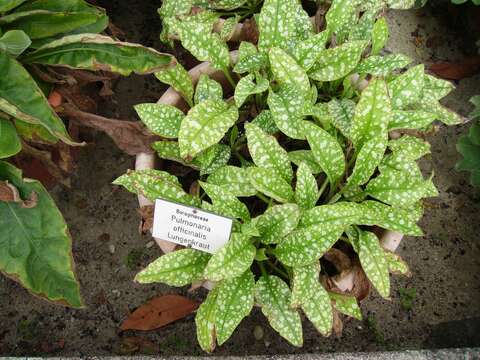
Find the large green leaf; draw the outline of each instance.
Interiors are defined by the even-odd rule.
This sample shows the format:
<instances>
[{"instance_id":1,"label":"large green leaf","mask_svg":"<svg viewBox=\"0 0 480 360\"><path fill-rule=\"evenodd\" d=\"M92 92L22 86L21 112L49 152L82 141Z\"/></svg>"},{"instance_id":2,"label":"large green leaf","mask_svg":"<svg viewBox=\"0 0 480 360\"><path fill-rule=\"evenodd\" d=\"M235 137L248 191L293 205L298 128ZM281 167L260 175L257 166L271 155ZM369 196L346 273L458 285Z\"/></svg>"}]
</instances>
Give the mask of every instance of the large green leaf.
<instances>
[{"instance_id":1,"label":"large green leaf","mask_svg":"<svg viewBox=\"0 0 480 360\"><path fill-rule=\"evenodd\" d=\"M350 316L359 320L362 320L362 315L361 310L355 297L336 293L332 292L329 292L329 295L333 302L336 309L343 314Z\"/></svg>"},{"instance_id":2,"label":"large green leaf","mask_svg":"<svg viewBox=\"0 0 480 360\"><path fill-rule=\"evenodd\" d=\"M195 91L194 99L195 105L205 100L209 99L213 99L222 100L223 98L223 90L221 85L216 81L212 79L206 74L201 74L197 83Z\"/></svg>"},{"instance_id":3,"label":"large green leaf","mask_svg":"<svg viewBox=\"0 0 480 360\"><path fill-rule=\"evenodd\" d=\"M221 345L228 340L235 329L240 323L244 317L248 316L252 309L254 304L254 300L255 282L253 273L249 270L240 276L232 279L222 281L217 287L218 291L218 295L216 303L215 322L217 340L219 345Z\"/></svg>"},{"instance_id":4,"label":"large green leaf","mask_svg":"<svg viewBox=\"0 0 480 360\"><path fill-rule=\"evenodd\" d=\"M319 198L318 186L315 178L313 175L311 170L306 163L302 162L299 166L297 170L296 186L295 193L295 199L297 203L301 208L305 209L309 209L314 207L317 202Z\"/></svg>"},{"instance_id":5,"label":"large green leaf","mask_svg":"<svg viewBox=\"0 0 480 360\"><path fill-rule=\"evenodd\" d=\"M245 4L248 0L210 0L208 5L215 9L230 10L232 10L240 7Z\"/></svg>"},{"instance_id":6,"label":"large green leaf","mask_svg":"<svg viewBox=\"0 0 480 360\"><path fill-rule=\"evenodd\" d=\"M307 72L314 64L317 60L321 53L325 49L325 45L328 39L329 35L328 31L323 31L307 38L307 39L300 42L296 44L292 51L292 54L297 63Z\"/></svg>"},{"instance_id":7,"label":"large green leaf","mask_svg":"<svg viewBox=\"0 0 480 360\"><path fill-rule=\"evenodd\" d=\"M449 81L437 78L431 75L425 74L424 79L423 96L427 98L432 101L439 100L446 96L455 89L455 86Z\"/></svg>"},{"instance_id":8,"label":"large green leaf","mask_svg":"<svg viewBox=\"0 0 480 360\"><path fill-rule=\"evenodd\" d=\"M423 91L424 83L424 65L420 64L411 68L401 75L396 78L388 84L389 91L392 99L392 106L396 109L404 109L409 105L419 101Z\"/></svg>"},{"instance_id":9,"label":"large green leaf","mask_svg":"<svg viewBox=\"0 0 480 360\"><path fill-rule=\"evenodd\" d=\"M49 105L45 96L35 81L22 65L5 52L0 50L0 67L2 70L2 76L0 76L0 110L8 114L13 117L29 123L41 125L47 129L52 135L59 138L65 142L73 145L63 122Z\"/></svg>"},{"instance_id":10,"label":"large green leaf","mask_svg":"<svg viewBox=\"0 0 480 360\"><path fill-rule=\"evenodd\" d=\"M239 200L226 188L223 188L220 186L209 183L199 182L201 186L208 196L209 196L213 203L214 208L218 211L223 215L233 218L237 218L246 221L250 220L250 215L247 206Z\"/></svg>"},{"instance_id":11,"label":"large green leaf","mask_svg":"<svg viewBox=\"0 0 480 360\"><path fill-rule=\"evenodd\" d=\"M373 27L372 32L372 49L371 51L372 55L377 55L380 51L385 45L388 39L389 35L389 31L387 22L384 16L376 21Z\"/></svg>"},{"instance_id":12,"label":"large green leaf","mask_svg":"<svg viewBox=\"0 0 480 360\"><path fill-rule=\"evenodd\" d=\"M256 194L256 190L252 187L248 177L247 170L246 168L242 168L229 165L222 167L218 169L209 176L207 182L211 184L217 185L228 191L235 196L252 196Z\"/></svg>"},{"instance_id":13,"label":"large green leaf","mask_svg":"<svg viewBox=\"0 0 480 360\"><path fill-rule=\"evenodd\" d=\"M326 174L332 186L341 178L345 171L345 167L346 167L344 154L342 149L336 138L331 135L320 127L310 122L303 122L304 132L306 136L312 152L317 162Z\"/></svg>"},{"instance_id":14,"label":"large green leaf","mask_svg":"<svg viewBox=\"0 0 480 360\"><path fill-rule=\"evenodd\" d=\"M356 0L333 0L331 5L325 17L327 24L327 29L332 33L341 33L347 28L351 27L356 21L356 16L358 1Z\"/></svg>"},{"instance_id":15,"label":"large green leaf","mask_svg":"<svg viewBox=\"0 0 480 360\"><path fill-rule=\"evenodd\" d=\"M95 34L79 34L66 36L58 40L53 41L22 58L22 62L51 65L90 70L101 70L115 72L126 76L134 72L138 74L145 74L157 72L163 69L173 66L174 62L174 58L170 55L159 52L153 49L136 44L116 41L109 37Z\"/></svg>"},{"instance_id":16,"label":"large green leaf","mask_svg":"<svg viewBox=\"0 0 480 360\"><path fill-rule=\"evenodd\" d=\"M269 208L261 215L255 218L255 224L262 242L266 244L275 244L281 242L283 238L291 232L297 227L300 217L300 210L296 204L285 204L283 205L276 205Z\"/></svg>"},{"instance_id":17,"label":"large green leaf","mask_svg":"<svg viewBox=\"0 0 480 360\"><path fill-rule=\"evenodd\" d=\"M13 9L18 6L27 1L28 0L0 0L0 13L5 13Z\"/></svg>"},{"instance_id":18,"label":"large green leaf","mask_svg":"<svg viewBox=\"0 0 480 360\"><path fill-rule=\"evenodd\" d=\"M321 167L316 161L312 151L310 150L296 150L288 153L289 158L291 162L298 166L303 162L307 164L312 172L314 174L318 174L322 172L322 168Z\"/></svg>"},{"instance_id":19,"label":"large green leaf","mask_svg":"<svg viewBox=\"0 0 480 360\"><path fill-rule=\"evenodd\" d=\"M211 256L206 253L192 249L181 249L161 256L136 275L135 280L140 283L149 283L160 282L172 286L183 286L199 280L203 280L203 272Z\"/></svg>"},{"instance_id":20,"label":"large green leaf","mask_svg":"<svg viewBox=\"0 0 480 360\"><path fill-rule=\"evenodd\" d=\"M12 124L10 120L6 119L0 118L0 159L9 157L14 155L21 150L21 144L14 125Z\"/></svg>"},{"instance_id":21,"label":"large green leaf","mask_svg":"<svg viewBox=\"0 0 480 360\"><path fill-rule=\"evenodd\" d=\"M230 127L234 125L238 118L238 109L234 106L228 104L222 100L208 99L198 104L191 109L182 123L180 128L179 137L180 154L184 159L192 158L196 155L210 146L220 141Z\"/></svg>"},{"instance_id":22,"label":"large green leaf","mask_svg":"<svg viewBox=\"0 0 480 360\"><path fill-rule=\"evenodd\" d=\"M315 80L322 81L332 81L343 78L345 76L355 69L368 42L361 40L358 41L351 41L339 46L325 50L319 55L317 61L309 71L309 77Z\"/></svg>"},{"instance_id":23,"label":"large green leaf","mask_svg":"<svg viewBox=\"0 0 480 360\"><path fill-rule=\"evenodd\" d=\"M290 308L290 299L291 293L286 282L275 276L264 275L257 281L255 292L255 299L261 307L263 313L267 318L272 328L293 345L296 346L301 346L303 342L302 324L298 312Z\"/></svg>"},{"instance_id":24,"label":"large green leaf","mask_svg":"<svg viewBox=\"0 0 480 360\"><path fill-rule=\"evenodd\" d=\"M237 73L243 73L248 72L252 73L259 70L268 63L268 57L266 52L259 52L254 44L244 41L240 43L238 53L238 57L237 62L234 67L233 71Z\"/></svg>"},{"instance_id":25,"label":"large green leaf","mask_svg":"<svg viewBox=\"0 0 480 360\"><path fill-rule=\"evenodd\" d=\"M374 173L377 167L381 162L385 153L387 145L385 138L379 137L378 139L374 138L369 140L362 146L356 159L354 168L351 175L347 180L347 185L344 189L345 191L353 186L359 186L364 184L369 181L370 178Z\"/></svg>"},{"instance_id":26,"label":"large green leaf","mask_svg":"<svg viewBox=\"0 0 480 360\"><path fill-rule=\"evenodd\" d=\"M167 138L177 138L182 120L185 116L182 111L175 107L170 105L154 103L147 103L143 104L139 104L135 106L135 110L142 121L152 133Z\"/></svg>"},{"instance_id":27,"label":"large green leaf","mask_svg":"<svg viewBox=\"0 0 480 360\"><path fill-rule=\"evenodd\" d=\"M293 173L290 161L286 150L281 147L275 137L265 134L257 125L250 123L245 126L249 152L255 164L260 167L270 169L276 174L280 176L288 182L292 181Z\"/></svg>"},{"instance_id":28,"label":"large green leaf","mask_svg":"<svg viewBox=\"0 0 480 360\"><path fill-rule=\"evenodd\" d=\"M307 317L314 324L315 328L323 335L327 337L330 333L333 325L333 312L330 298L327 292L319 282L319 278L320 264L318 262L302 267L297 267L293 269L293 284L291 302L292 306L301 306Z\"/></svg>"},{"instance_id":29,"label":"large green leaf","mask_svg":"<svg viewBox=\"0 0 480 360\"><path fill-rule=\"evenodd\" d=\"M153 201L157 199L164 199L192 206L199 206L200 202L199 199L194 197L183 190L177 178L167 172L153 169L149 169L147 170L131 171L121 176L114 181L113 184L123 186L129 191L138 194L140 194Z\"/></svg>"},{"instance_id":30,"label":"large green leaf","mask_svg":"<svg viewBox=\"0 0 480 360\"><path fill-rule=\"evenodd\" d=\"M271 48L269 51L269 58L272 72L275 79L280 83L298 89L301 94L307 94L310 89L310 83L306 72L294 59L283 50L279 48Z\"/></svg>"},{"instance_id":31,"label":"large green leaf","mask_svg":"<svg viewBox=\"0 0 480 360\"><path fill-rule=\"evenodd\" d=\"M260 50L268 51L270 48L276 47L288 49L290 40L296 35L296 20L294 14L296 14L298 4L296 0L265 0L262 9L258 18L259 38L258 46Z\"/></svg>"},{"instance_id":32,"label":"large green leaf","mask_svg":"<svg viewBox=\"0 0 480 360\"><path fill-rule=\"evenodd\" d=\"M304 139L305 137L301 127L301 122L303 118L303 112L305 104L305 97L297 88L289 86L282 86L280 90L277 92L270 90L267 102L276 125L283 133L292 138L297 139Z\"/></svg>"},{"instance_id":33,"label":"large green leaf","mask_svg":"<svg viewBox=\"0 0 480 360\"><path fill-rule=\"evenodd\" d=\"M155 75L160 81L169 85L176 91L180 93L190 107L194 106L192 100L194 92L193 84L191 79L188 73L185 69L181 64L177 62L174 67L169 67L162 69L155 73Z\"/></svg>"},{"instance_id":34,"label":"large green leaf","mask_svg":"<svg viewBox=\"0 0 480 360\"><path fill-rule=\"evenodd\" d=\"M0 202L0 271L19 282L32 293L56 302L70 306L83 307L78 284L73 271L74 267L71 250L71 240L65 221L53 200L43 186L38 181L22 179L21 171L8 163L0 161L0 181L7 181L17 188L22 199L33 199L33 204L26 206L21 202Z\"/></svg>"},{"instance_id":35,"label":"large green leaf","mask_svg":"<svg viewBox=\"0 0 480 360\"><path fill-rule=\"evenodd\" d=\"M217 308L216 304L218 296L218 288L214 288L213 290L209 292L207 297L201 305L198 310L195 318L197 337L198 342L200 346L203 350L207 352L211 352L215 349L216 341L216 331L215 326L216 316L215 316Z\"/></svg>"},{"instance_id":36,"label":"large green leaf","mask_svg":"<svg viewBox=\"0 0 480 360\"><path fill-rule=\"evenodd\" d=\"M352 124L355 111L355 102L349 99L344 98L342 99L333 99L329 101L327 107L330 118L329 118L332 123L345 137L350 138L350 131Z\"/></svg>"},{"instance_id":37,"label":"large green leaf","mask_svg":"<svg viewBox=\"0 0 480 360\"><path fill-rule=\"evenodd\" d=\"M249 96L253 94L259 94L264 92L268 89L269 85L268 80L260 76L257 76L257 81L256 83L253 81L255 77L253 74L249 74L248 76L242 77L235 87L234 97L236 105L240 108L244 103Z\"/></svg>"},{"instance_id":38,"label":"large green leaf","mask_svg":"<svg viewBox=\"0 0 480 360\"><path fill-rule=\"evenodd\" d=\"M250 182L257 191L266 195L274 199L279 202L284 203L292 202L294 199L294 193L290 184L276 172L272 168L249 167L247 170Z\"/></svg>"},{"instance_id":39,"label":"large green leaf","mask_svg":"<svg viewBox=\"0 0 480 360\"><path fill-rule=\"evenodd\" d=\"M374 55L367 58L360 63L355 70L360 74L370 74L376 76L380 76L384 77L390 74L394 70L403 68L410 64L412 60L408 57L404 55L400 54L389 54L391 55L382 56Z\"/></svg>"},{"instance_id":40,"label":"large green leaf","mask_svg":"<svg viewBox=\"0 0 480 360\"><path fill-rule=\"evenodd\" d=\"M420 129L425 128L431 124L437 117L436 114L431 112L418 110L394 110L392 114L392 118L389 124L389 130L400 129Z\"/></svg>"},{"instance_id":41,"label":"large green leaf","mask_svg":"<svg viewBox=\"0 0 480 360\"><path fill-rule=\"evenodd\" d=\"M249 237L240 233L232 233L230 239L225 246L212 256L204 271L204 277L209 280L216 281L233 278L239 276L249 269L255 257L256 249Z\"/></svg>"},{"instance_id":42,"label":"large green leaf","mask_svg":"<svg viewBox=\"0 0 480 360\"><path fill-rule=\"evenodd\" d=\"M15 57L19 56L21 54L31 45L31 41L29 37L23 31L19 30L12 30L7 32L0 37L0 50L3 50Z\"/></svg>"}]
</instances>

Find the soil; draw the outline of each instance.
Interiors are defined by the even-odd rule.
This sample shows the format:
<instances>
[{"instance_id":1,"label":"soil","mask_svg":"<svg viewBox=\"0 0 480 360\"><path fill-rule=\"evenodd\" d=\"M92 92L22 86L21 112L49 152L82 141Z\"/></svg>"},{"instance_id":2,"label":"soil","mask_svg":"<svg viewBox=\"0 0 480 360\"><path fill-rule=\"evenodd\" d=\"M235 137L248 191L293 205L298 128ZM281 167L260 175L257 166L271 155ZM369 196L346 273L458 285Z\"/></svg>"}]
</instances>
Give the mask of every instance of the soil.
<instances>
[{"instance_id":1,"label":"soil","mask_svg":"<svg viewBox=\"0 0 480 360\"><path fill-rule=\"evenodd\" d=\"M128 313L154 296L175 293L202 301L205 291L188 293L186 288L178 289L162 285L138 285L131 280L142 267L162 254L156 246L146 248L152 237L139 235L136 196L110 184L113 180L134 166L134 158L121 153L108 137L96 133L93 143L81 152L77 173L72 177L72 189L55 188L53 194L69 225L73 240L73 254L86 308L75 310L52 305L32 296L16 283L0 276L0 356L47 355L73 356L127 354L126 338L133 336L152 341L141 351L170 355L202 355L196 340L194 320L192 316L153 332L119 332L119 325ZM308 321L304 321L304 347L299 349L288 345L269 327L265 318L257 308L242 323L229 341L216 351L215 355L237 355L364 351L480 346L480 244L478 240L480 229L480 192L469 185L467 174L455 172L454 166L459 157L455 149L457 138L468 130L468 125L453 127L440 126L428 139L432 144L432 156L424 161L425 170L433 170L440 195L426 202L426 213L421 225L425 233L423 237L404 239L398 252L409 264L414 275L410 278L393 276L391 301L383 300L374 292L361 305L365 321L345 320L343 337L322 338ZM457 35L428 9L413 11L389 11L388 17L391 33L388 50L404 53L419 62L460 59L462 52ZM161 26L157 13L158 2L141 0L123 1L97 1L106 7L114 23L125 31L128 40L167 51L158 38ZM132 120L136 119L132 106L139 103L156 101L164 89L153 77L132 76L117 81L113 101L100 105L103 115ZM480 75L459 81L456 91L445 100L445 104L465 116L470 110L468 99L480 91ZM255 326L263 327L265 334L263 340L255 340L253 333ZM176 57L189 63L185 54L177 50Z\"/></svg>"}]
</instances>

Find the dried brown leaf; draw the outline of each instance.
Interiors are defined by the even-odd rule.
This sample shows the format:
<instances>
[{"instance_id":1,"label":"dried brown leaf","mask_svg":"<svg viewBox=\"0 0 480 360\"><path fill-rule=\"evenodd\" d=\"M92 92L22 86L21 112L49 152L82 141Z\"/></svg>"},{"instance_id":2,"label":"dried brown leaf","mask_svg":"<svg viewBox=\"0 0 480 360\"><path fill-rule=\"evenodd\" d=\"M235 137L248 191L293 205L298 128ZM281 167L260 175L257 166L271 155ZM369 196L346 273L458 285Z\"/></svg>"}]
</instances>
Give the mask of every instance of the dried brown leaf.
<instances>
[{"instance_id":1,"label":"dried brown leaf","mask_svg":"<svg viewBox=\"0 0 480 360\"><path fill-rule=\"evenodd\" d=\"M153 205L148 205L142 207L137 210L141 217L140 227L139 228L141 233L144 234L148 232L153 227L154 207Z\"/></svg>"},{"instance_id":2,"label":"dried brown leaf","mask_svg":"<svg viewBox=\"0 0 480 360\"><path fill-rule=\"evenodd\" d=\"M480 56L474 56L465 58L455 63L447 62L440 62L430 65L429 70L439 77L450 80L460 80L465 78L470 77L480 72Z\"/></svg>"}]
</instances>

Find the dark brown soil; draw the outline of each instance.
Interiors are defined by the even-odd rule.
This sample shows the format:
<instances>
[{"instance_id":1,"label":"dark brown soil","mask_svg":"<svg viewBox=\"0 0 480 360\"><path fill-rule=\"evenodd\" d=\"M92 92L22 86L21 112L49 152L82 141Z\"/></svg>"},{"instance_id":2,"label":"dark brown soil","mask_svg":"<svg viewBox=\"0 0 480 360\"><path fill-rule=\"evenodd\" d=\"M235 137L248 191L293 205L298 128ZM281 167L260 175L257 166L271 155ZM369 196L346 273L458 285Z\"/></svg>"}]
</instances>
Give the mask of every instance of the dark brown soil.
<instances>
[{"instance_id":1,"label":"dark brown soil","mask_svg":"<svg viewBox=\"0 0 480 360\"><path fill-rule=\"evenodd\" d=\"M171 293L182 294L201 301L205 295L202 290L189 295L186 289L177 289L162 285L138 285L131 280L142 267L162 254L156 246L147 249L146 245L152 238L138 234L137 202L135 196L110 184L114 179L133 167L134 159L121 153L107 137L97 133L94 144L81 151L77 174L73 176L71 189L55 188L54 195L70 227L73 239L73 253L87 309L75 310L55 306L33 297L11 280L0 276L0 355L18 356L27 355L112 355L125 353L124 339L130 335L149 339L162 355L199 355L201 351L197 344L193 316L156 331L119 333L119 325L129 312L154 296ZM411 266L413 278L392 277L392 301L385 301L375 294L361 304L365 321L350 320L345 322L344 333L340 339L321 337L308 322L304 322L304 347L300 349L290 346L271 329L258 308L243 322L229 341L216 351L215 355L239 355L361 351L480 346L480 242L480 192L468 185L467 175L453 170L458 157L454 147L458 136L467 131L467 125L450 128L441 127L430 139L433 151L430 161L441 196L428 201L425 218L421 222L426 236L418 238L405 238L398 252ZM448 30L438 27L434 19L419 12L407 13L393 12L389 14L392 37L388 47L392 50L401 51L420 61L436 58L448 59L459 52L454 41L448 40ZM128 40L168 51L158 40L161 25L156 10L160 2L142 0L122 1L97 1L107 8L114 23L125 31ZM132 120L136 118L132 106L139 103L157 101L164 88L152 77L131 76L117 81L113 102L101 105L103 115ZM460 81L458 90L446 101L448 105L466 115L468 98L480 89L479 76ZM420 25L426 39L433 34L446 39L438 49L427 49L414 46L411 34ZM265 329L263 340L254 340L253 331L258 324ZM191 61L178 50L176 55L180 60ZM405 292L416 292L409 304Z\"/></svg>"}]
</instances>

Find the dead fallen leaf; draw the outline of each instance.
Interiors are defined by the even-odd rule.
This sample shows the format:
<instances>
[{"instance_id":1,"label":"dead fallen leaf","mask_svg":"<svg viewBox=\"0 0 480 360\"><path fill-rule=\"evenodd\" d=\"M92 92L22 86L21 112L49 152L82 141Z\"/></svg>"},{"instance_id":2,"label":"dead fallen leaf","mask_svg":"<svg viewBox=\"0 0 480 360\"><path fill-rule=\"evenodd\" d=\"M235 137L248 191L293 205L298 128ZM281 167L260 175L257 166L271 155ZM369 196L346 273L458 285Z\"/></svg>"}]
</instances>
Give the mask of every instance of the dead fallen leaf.
<instances>
[{"instance_id":1,"label":"dead fallen leaf","mask_svg":"<svg viewBox=\"0 0 480 360\"><path fill-rule=\"evenodd\" d=\"M146 331L156 329L183 318L192 313L198 307L198 303L182 296L172 294L157 297L149 301L145 304L141 306L130 315L121 325L121 330L141 330Z\"/></svg>"},{"instance_id":2,"label":"dead fallen leaf","mask_svg":"<svg viewBox=\"0 0 480 360\"><path fill-rule=\"evenodd\" d=\"M122 339L119 350L122 355L130 355L136 353L148 354L153 355L159 353L160 349L159 345L156 344L149 340L145 338L139 337L127 337Z\"/></svg>"},{"instance_id":3,"label":"dead fallen leaf","mask_svg":"<svg viewBox=\"0 0 480 360\"><path fill-rule=\"evenodd\" d=\"M333 330L336 337L339 338L341 337L343 330L343 323L340 316L339 312L335 309L331 309L333 310Z\"/></svg>"},{"instance_id":4,"label":"dead fallen leaf","mask_svg":"<svg viewBox=\"0 0 480 360\"><path fill-rule=\"evenodd\" d=\"M147 233L151 228L152 230L153 224L154 206L152 205L146 205L148 206L144 206L137 210L141 217L140 227L139 227L141 235Z\"/></svg>"},{"instance_id":5,"label":"dead fallen leaf","mask_svg":"<svg viewBox=\"0 0 480 360\"><path fill-rule=\"evenodd\" d=\"M346 254L342 251L336 248L331 248L324 256L325 260L326 260L333 264L338 272L340 273L351 268L352 264L350 259L347 254Z\"/></svg>"},{"instance_id":6,"label":"dead fallen leaf","mask_svg":"<svg viewBox=\"0 0 480 360\"><path fill-rule=\"evenodd\" d=\"M18 190L15 186L11 184L7 181L0 181L0 201L5 202L17 202L21 201L21 199Z\"/></svg>"},{"instance_id":7,"label":"dead fallen leaf","mask_svg":"<svg viewBox=\"0 0 480 360\"><path fill-rule=\"evenodd\" d=\"M124 121L116 119L111 119L79 110L70 104L64 104L62 109L58 109L62 115L77 123L82 126L86 126L92 128L102 131L109 135L119 148L126 153L130 155L135 155L143 152L150 153L154 152L149 145L158 138L153 135L139 122Z\"/></svg>"},{"instance_id":8,"label":"dead fallen leaf","mask_svg":"<svg viewBox=\"0 0 480 360\"><path fill-rule=\"evenodd\" d=\"M460 80L465 78L470 77L480 72L480 56L474 56L465 58L455 63L449 62L440 62L429 65L429 70L439 77L450 80Z\"/></svg>"}]
</instances>

